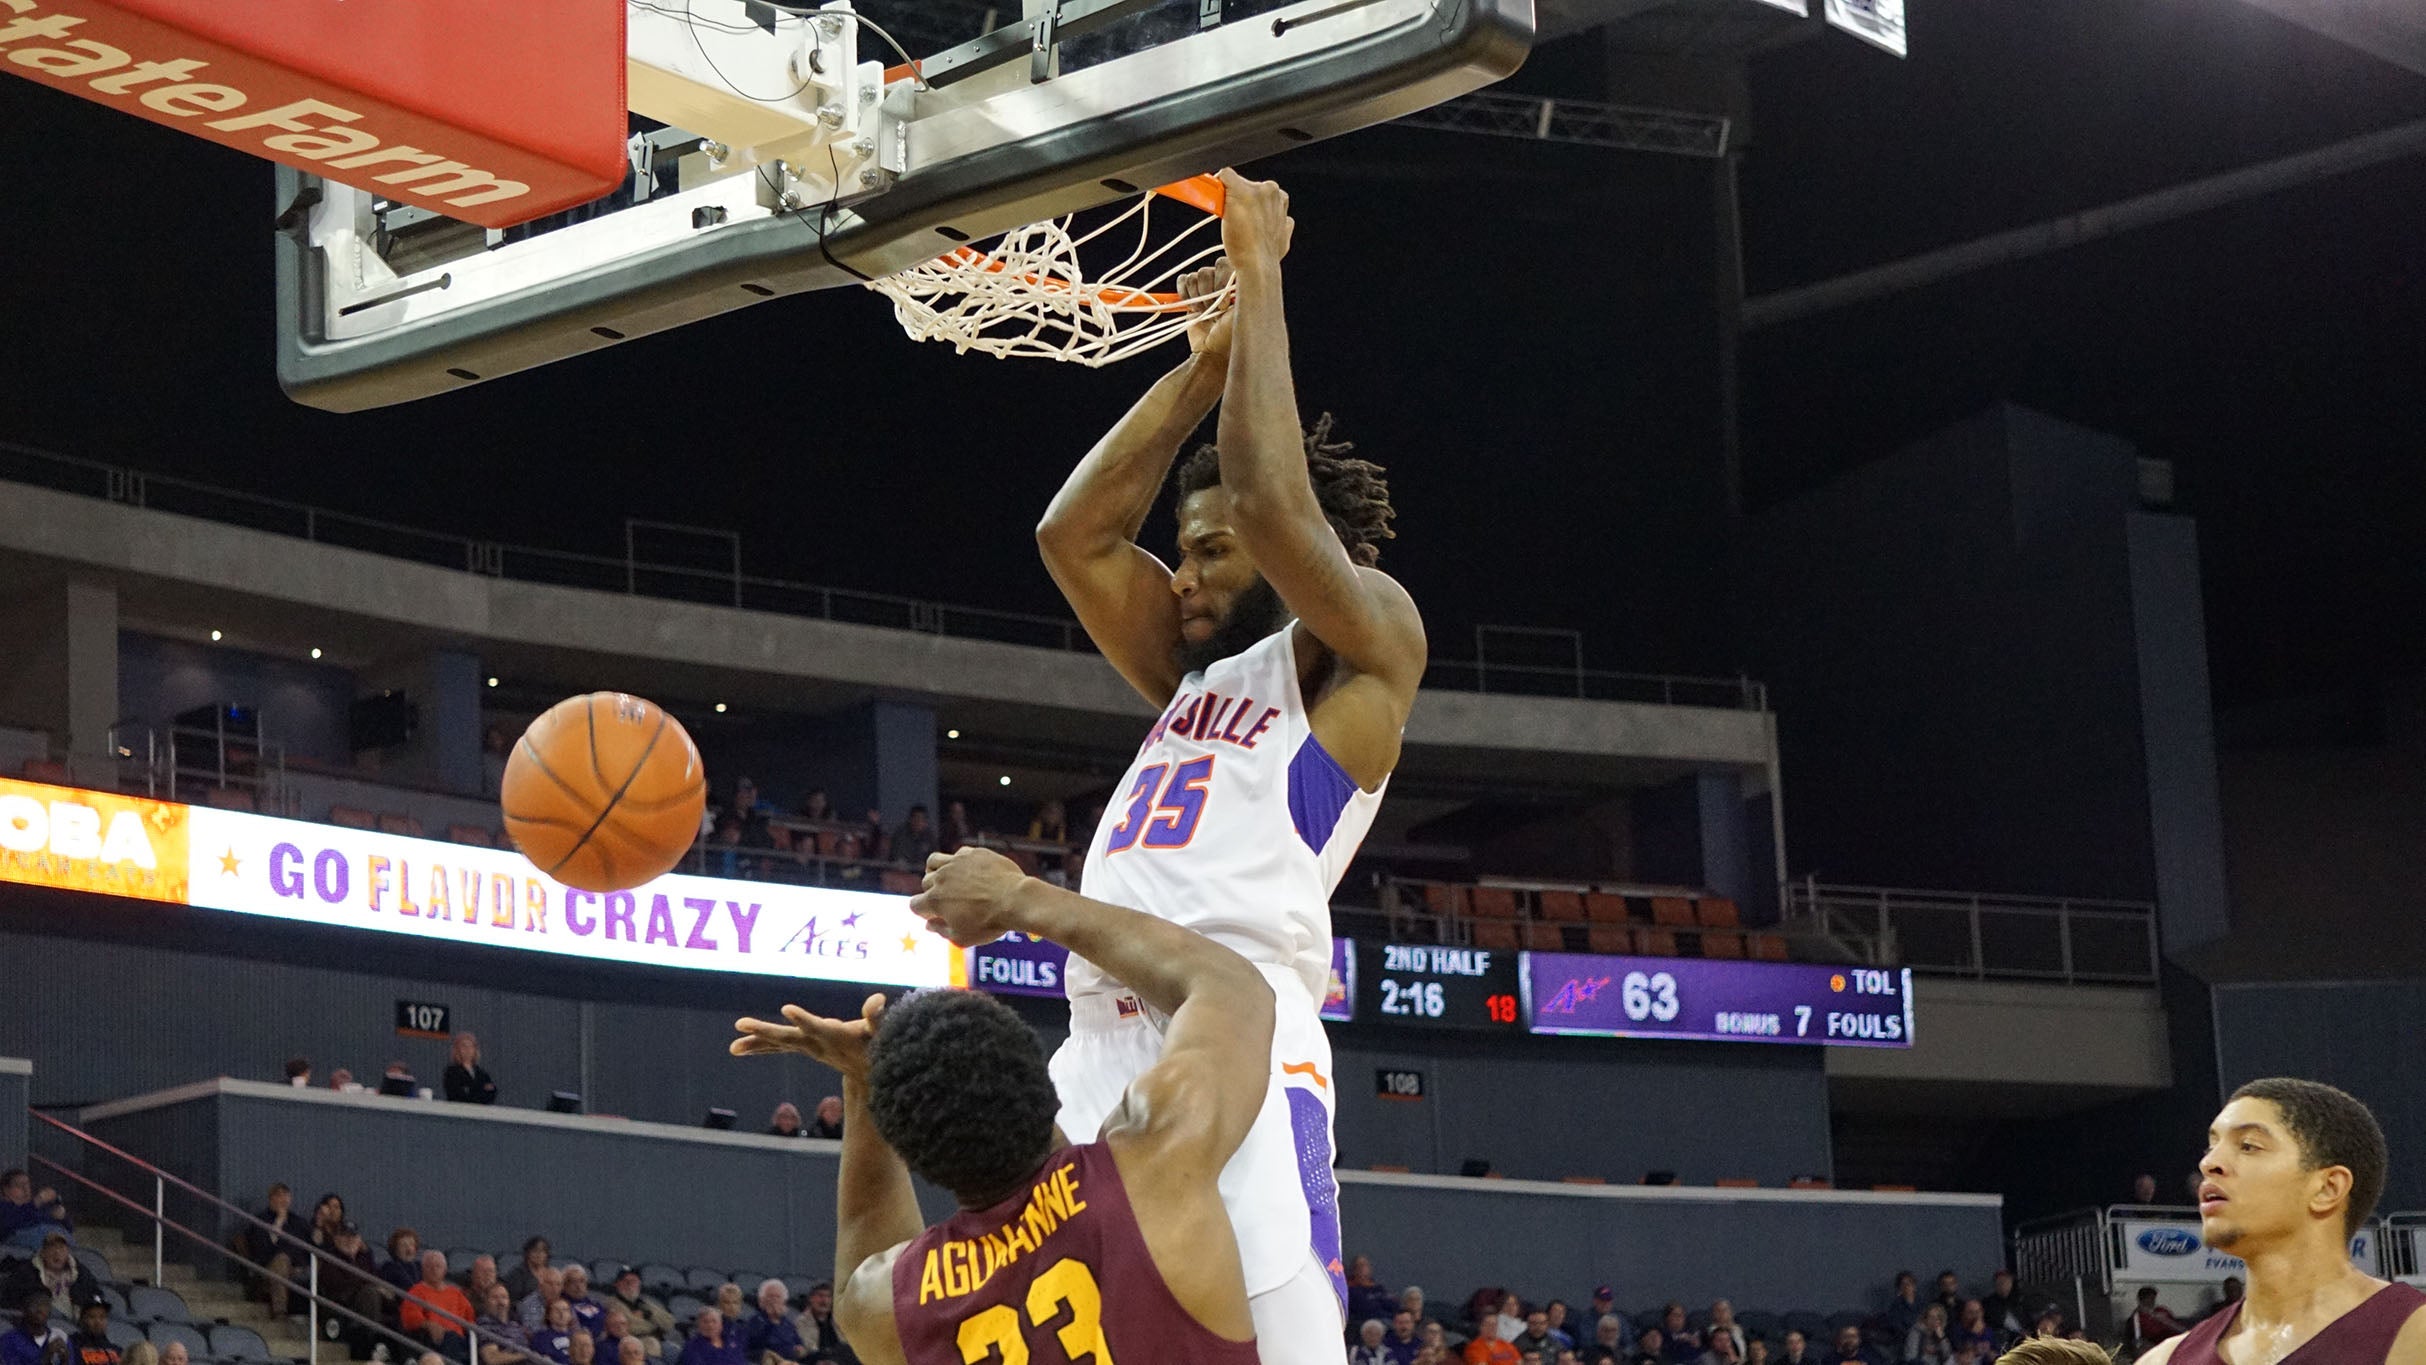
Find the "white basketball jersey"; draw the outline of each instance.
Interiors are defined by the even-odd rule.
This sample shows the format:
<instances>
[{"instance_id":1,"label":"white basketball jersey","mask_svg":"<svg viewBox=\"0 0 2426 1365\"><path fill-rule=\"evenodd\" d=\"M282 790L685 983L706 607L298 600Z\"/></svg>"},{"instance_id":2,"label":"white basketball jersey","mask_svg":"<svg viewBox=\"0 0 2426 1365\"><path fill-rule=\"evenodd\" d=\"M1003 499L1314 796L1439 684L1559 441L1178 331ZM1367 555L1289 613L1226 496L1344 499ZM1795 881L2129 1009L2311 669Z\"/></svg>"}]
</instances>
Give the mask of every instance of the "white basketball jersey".
<instances>
[{"instance_id":1,"label":"white basketball jersey","mask_svg":"<svg viewBox=\"0 0 2426 1365\"><path fill-rule=\"evenodd\" d=\"M1370 826L1385 789L1363 792L1315 738L1300 687L1292 625L1186 679L1151 730L1093 836L1080 890L1091 898L1132 908L1203 933L1245 957L1294 972L1318 1003L1325 996L1331 961L1330 896ZM1072 957L1065 980L1072 999L1111 989L1116 985L1091 963Z\"/></svg>"}]
</instances>

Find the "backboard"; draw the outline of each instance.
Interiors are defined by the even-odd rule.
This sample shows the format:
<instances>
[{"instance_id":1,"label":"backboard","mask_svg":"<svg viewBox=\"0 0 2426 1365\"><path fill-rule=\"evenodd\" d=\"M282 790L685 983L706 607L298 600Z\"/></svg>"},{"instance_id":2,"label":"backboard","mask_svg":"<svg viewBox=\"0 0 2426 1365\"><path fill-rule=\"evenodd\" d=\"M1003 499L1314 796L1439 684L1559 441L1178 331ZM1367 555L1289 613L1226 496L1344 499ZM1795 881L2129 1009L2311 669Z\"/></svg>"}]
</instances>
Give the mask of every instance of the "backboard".
<instances>
[{"instance_id":1,"label":"backboard","mask_svg":"<svg viewBox=\"0 0 2426 1365\"><path fill-rule=\"evenodd\" d=\"M817 9L776 7L753 0L629 0L630 176L608 197L520 227L487 230L281 166L277 169L279 381L293 399L332 411L355 411L442 393L766 300L886 276L1004 231L1424 109L1497 80L1521 63L1532 37L1532 0L1305 0L1256 8L1243 0L1030 0L1031 13L960 43L930 48L908 30L947 5L857 12L844 0Z\"/></svg>"}]
</instances>

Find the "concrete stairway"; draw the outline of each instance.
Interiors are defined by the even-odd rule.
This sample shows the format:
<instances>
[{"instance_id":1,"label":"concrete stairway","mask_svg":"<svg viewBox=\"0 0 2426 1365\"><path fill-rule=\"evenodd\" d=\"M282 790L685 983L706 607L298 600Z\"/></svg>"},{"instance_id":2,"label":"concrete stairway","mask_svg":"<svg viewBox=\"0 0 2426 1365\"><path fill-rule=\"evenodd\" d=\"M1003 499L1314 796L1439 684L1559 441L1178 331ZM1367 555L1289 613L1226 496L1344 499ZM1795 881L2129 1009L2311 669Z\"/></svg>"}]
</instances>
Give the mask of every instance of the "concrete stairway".
<instances>
[{"instance_id":1,"label":"concrete stairway","mask_svg":"<svg viewBox=\"0 0 2426 1365\"><path fill-rule=\"evenodd\" d=\"M261 1335L274 1358L299 1361L308 1358L307 1321L302 1315L273 1320L265 1304L248 1298L242 1288L232 1281L200 1278L191 1267L170 1260L164 1265L160 1286L180 1295L198 1323L248 1327ZM131 1245L117 1228L88 1224L77 1229L77 1244L99 1252L111 1265L114 1280L133 1284L153 1284L152 1247L148 1241ZM343 1365L349 1356L342 1344L323 1342L315 1365Z\"/></svg>"}]
</instances>

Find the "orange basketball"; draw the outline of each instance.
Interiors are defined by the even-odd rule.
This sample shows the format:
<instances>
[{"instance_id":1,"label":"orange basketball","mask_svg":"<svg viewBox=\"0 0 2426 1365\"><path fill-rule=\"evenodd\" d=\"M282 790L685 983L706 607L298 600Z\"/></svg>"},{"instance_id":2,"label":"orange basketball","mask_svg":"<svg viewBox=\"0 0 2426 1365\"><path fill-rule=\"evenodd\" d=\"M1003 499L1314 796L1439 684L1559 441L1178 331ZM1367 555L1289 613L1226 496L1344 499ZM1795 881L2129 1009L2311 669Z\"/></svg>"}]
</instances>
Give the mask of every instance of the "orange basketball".
<instances>
[{"instance_id":1,"label":"orange basketball","mask_svg":"<svg viewBox=\"0 0 2426 1365\"><path fill-rule=\"evenodd\" d=\"M520 851L544 872L569 887L598 892L630 889L670 871L698 838L706 794L703 766L691 738L678 722L647 700L620 693L601 692L566 699L537 718L513 747L502 782L501 805L507 831Z\"/></svg>"}]
</instances>

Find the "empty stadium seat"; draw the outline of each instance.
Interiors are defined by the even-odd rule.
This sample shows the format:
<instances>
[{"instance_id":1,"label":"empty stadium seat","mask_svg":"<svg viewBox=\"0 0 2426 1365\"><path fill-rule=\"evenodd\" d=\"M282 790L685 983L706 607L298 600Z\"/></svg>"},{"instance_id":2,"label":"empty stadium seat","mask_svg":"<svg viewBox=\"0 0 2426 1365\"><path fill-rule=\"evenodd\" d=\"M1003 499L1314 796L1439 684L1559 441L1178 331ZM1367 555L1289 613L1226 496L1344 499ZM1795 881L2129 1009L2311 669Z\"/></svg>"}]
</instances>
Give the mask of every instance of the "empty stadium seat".
<instances>
[{"instance_id":1,"label":"empty stadium seat","mask_svg":"<svg viewBox=\"0 0 2426 1365\"><path fill-rule=\"evenodd\" d=\"M490 1253L470 1248L458 1248L448 1252L448 1271L451 1276L461 1276L468 1273L473 1263L478 1257Z\"/></svg>"},{"instance_id":2,"label":"empty stadium seat","mask_svg":"<svg viewBox=\"0 0 2426 1365\"><path fill-rule=\"evenodd\" d=\"M56 785L69 785L71 773L63 762L47 758L30 758L22 765L21 774L25 780Z\"/></svg>"},{"instance_id":3,"label":"empty stadium seat","mask_svg":"<svg viewBox=\"0 0 2426 1365\"><path fill-rule=\"evenodd\" d=\"M1750 1178L1731 1177L1717 1179L1714 1184L1719 1188L1758 1188L1759 1184L1758 1180Z\"/></svg>"},{"instance_id":4,"label":"empty stadium seat","mask_svg":"<svg viewBox=\"0 0 2426 1365\"><path fill-rule=\"evenodd\" d=\"M921 874L905 870L887 869L880 874L879 882L881 890L887 894L904 895L917 895L923 888L923 878Z\"/></svg>"},{"instance_id":5,"label":"empty stadium seat","mask_svg":"<svg viewBox=\"0 0 2426 1365\"><path fill-rule=\"evenodd\" d=\"M1834 1188L1831 1181L1814 1177L1796 1177L1789 1182L1789 1188L1799 1190L1824 1190Z\"/></svg>"},{"instance_id":6,"label":"empty stadium seat","mask_svg":"<svg viewBox=\"0 0 2426 1365\"><path fill-rule=\"evenodd\" d=\"M209 1341L202 1332L185 1322L153 1322L145 1333L155 1347L164 1348L174 1341L184 1343L189 1355L197 1359L206 1358L210 1355Z\"/></svg>"},{"instance_id":7,"label":"empty stadium seat","mask_svg":"<svg viewBox=\"0 0 2426 1365\"><path fill-rule=\"evenodd\" d=\"M1584 898L1580 893L1560 890L1543 890L1538 895L1539 913L1544 920L1556 922L1582 922L1585 918Z\"/></svg>"},{"instance_id":8,"label":"empty stadium seat","mask_svg":"<svg viewBox=\"0 0 2426 1365\"><path fill-rule=\"evenodd\" d=\"M1739 1310L1736 1315L1737 1322L1748 1335L1777 1343L1782 1340L1783 1328L1779 1314L1758 1310Z\"/></svg>"},{"instance_id":9,"label":"empty stadium seat","mask_svg":"<svg viewBox=\"0 0 2426 1365\"><path fill-rule=\"evenodd\" d=\"M1425 883L1423 889L1423 897L1426 907L1433 915L1444 918L1452 918L1462 914L1464 906L1463 888L1441 883Z\"/></svg>"},{"instance_id":10,"label":"empty stadium seat","mask_svg":"<svg viewBox=\"0 0 2426 1365\"><path fill-rule=\"evenodd\" d=\"M1826 1320L1828 1331L1832 1334L1848 1326L1859 1328L1865 1325L1870 1315L1858 1310L1843 1310L1829 1315Z\"/></svg>"},{"instance_id":11,"label":"empty stadium seat","mask_svg":"<svg viewBox=\"0 0 2426 1365\"><path fill-rule=\"evenodd\" d=\"M328 822L339 826L368 830L377 828L377 819L372 812L360 808L333 804L328 811Z\"/></svg>"},{"instance_id":12,"label":"empty stadium seat","mask_svg":"<svg viewBox=\"0 0 2426 1365\"><path fill-rule=\"evenodd\" d=\"M1749 936L1749 956L1757 960L1781 962L1790 961L1789 945L1783 936L1772 934L1754 934Z\"/></svg>"},{"instance_id":13,"label":"empty stadium seat","mask_svg":"<svg viewBox=\"0 0 2426 1365\"><path fill-rule=\"evenodd\" d=\"M688 1285L683 1271L679 1268L665 1263L650 1263L639 1266L644 1292L663 1299L682 1292Z\"/></svg>"},{"instance_id":14,"label":"empty stadium seat","mask_svg":"<svg viewBox=\"0 0 2426 1365\"><path fill-rule=\"evenodd\" d=\"M1562 952L1566 950L1564 930L1557 923L1529 922L1521 925L1524 946L1531 951Z\"/></svg>"},{"instance_id":15,"label":"empty stadium seat","mask_svg":"<svg viewBox=\"0 0 2426 1365\"><path fill-rule=\"evenodd\" d=\"M118 1278L108 1259L90 1247L78 1247L74 1249L75 1259L91 1272L96 1281L105 1283L115 1282ZM113 1304L113 1312L123 1312L124 1306L122 1302Z\"/></svg>"},{"instance_id":16,"label":"empty stadium seat","mask_svg":"<svg viewBox=\"0 0 2426 1365\"><path fill-rule=\"evenodd\" d=\"M1586 932L1588 950L1594 953L1625 955L1634 952L1632 931L1623 927L1596 923L1589 926Z\"/></svg>"},{"instance_id":17,"label":"empty stadium seat","mask_svg":"<svg viewBox=\"0 0 2426 1365\"><path fill-rule=\"evenodd\" d=\"M816 1284L821 1282L806 1276L793 1274L781 1277L791 1298L796 1302L803 1302Z\"/></svg>"},{"instance_id":18,"label":"empty stadium seat","mask_svg":"<svg viewBox=\"0 0 2426 1365\"><path fill-rule=\"evenodd\" d=\"M1691 927L1697 924L1692 901L1679 897L1655 897L1650 900L1652 924L1662 926Z\"/></svg>"},{"instance_id":19,"label":"empty stadium seat","mask_svg":"<svg viewBox=\"0 0 2426 1365\"><path fill-rule=\"evenodd\" d=\"M103 1283L98 1286L99 1298L109 1306L114 1324L129 1317L124 1295L111 1284Z\"/></svg>"},{"instance_id":20,"label":"empty stadium seat","mask_svg":"<svg viewBox=\"0 0 2426 1365\"><path fill-rule=\"evenodd\" d=\"M1584 898L1587 916L1592 923L1601 924L1623 925L1629 922L1630 916L1625 897L1613 894L1596 892L1587 894Z\"/></svg>"},{"instance_id":21,"label":"empty stadium seat","mask_svg":"<svg viewBox=\"0 0 2426 1365\"><path fill-rule=\"evenodd\" d=\"M153 1286L137 1285L130 1288L127 1295L128 1314L134 1321L154 1323L190 1324L193 1320L185 1301L175 1291ZM207 1342L197 1348L201 1354L208 1354ZM154 1345L163 1344L158 1337L153 1337Z\"/></svg>"},{"instance_id":22,"label":"empty stadium seat","mask_svg":"<svg viewBox=\"0 0 2426 1365\"><path fill-rule=\"evenodd\" d=\"M215 808L247 812L256 811L255 797L249 790L230 787L213 787L204 793L205 804Z\"/></svg>"},{"instance_id":23,"label":"empty stadium seat","mask_svg":"<svg viewBox=\"0 0 2426 1365\"><path fill-rule=\"evenodd\" d=\"M489 847L494 845L494 841L489 831L480 827L452 824L446 830L446 837L449 841L465 845Z\"/></svg>"},{"instance_id":24,"label":"empty stadium seat","mask_svg":"<svg viewBox=\"0 0 2426 1365\"><path fill-rule=\"evenodd\" d=\"M1632 937L1635 953L1647 956L1678 956L1676 936L1672 930L1661 928L1632 930Z\"/></svg>"},{"instance_id":25,"label":"empty stadium seat","mask_svg":"<svg viewBox=\"0 0 2426 1365\"><path fill-rule=\"evenodd\" d=\"M1706 927L1719 928L1740 928L1740 918L1738 908L1731 899L1713 897L1700 899L1695 906L1700 923Z\"/></svg>"},{"instance_id":26,"label":"empty stadium seat","mask_svg":"<svg viewBox=\"0 0 2426 1365\"><path fill-rule=\"evenodd\" d=\"M421 837L425 831L419 821L409 814L389 813L384 812L378 815L376 823L380 832L407 837Z\"/></svg>"},{"instance_id":27,"label":"empty stadium seat","mask_svg":"<svg viewBox=\"0 0 2426 1365\"><path fill-rule=\"evenodd\" d=\"M687 1331L689 1326L709 1304L695 1294L679 1293L665 1301L669 1314Z\"/></svg>"},{"instance_id":28,"label":"empty stadium seat","mask_svg":"<svg viewBox=\"0 0 2426 1365\"><path fill-rule=\"evenodd\" d=\"M727 1279L724 1271L705 1267L693 1267L685 1272L685 1287L693 1293L703 1293L711 1299L715 1292Z\"/></svg>"},{"instance_id":29,"label":"empty stadium seat","mask_svg":"<svg viewBox=\"0 0 2426 1365\"><path fill-rule=\"evenodd\" d=\"M114 1317L107 1326L105 1335L110 1342L122 1351L145 1339L142 1330L134 1324Z\"/></svg>"},{"instance_id":30,"label":"empty stadium seat","mask_svg":"<svg viewBox=\"0 0 2426 1365\"><path fill-rule=\"evenodd\" d=\"M616 1275L624 1263L617 1258L596 1258L588 1267L594 1292L603 1290L611 1286Z\"/></svg>"},{"instance_id":31,"label":"empty stadium seat","mask_svg":"<svg viewBox=\"0 0 2426 1365\"><path fill-rule=\"evenodd\" d=\"M1717 959L1739 959L1745 956L1743 935L1732 931L1712 929L1705 929L1699 936L1702 957Z\"/></svg>"},{"instance_id":32,"label":"empty stadium seat","mask_svg":"<svg viewBox=\"0 0 2426 1365\"><path fill-rule=\"evenodd\" d=\"M1797 1310L1783 1313L1780 1318L1783 1329L1802 1332L1806 1338L1816 1344L1825 1342L1827 1338L1827 1320L1824 1315L1806 1310Z\"/></svg>"},{"instance_id":33,"label":"empty stadium seat","mask_svg":"<svg viewBox=\"0 0 2426 1365\"><path fill-rule=\"evenodd\" d=\"M1475 947L1501 951L1516 951L1520 948L1519 925L1512 920L1492 919L1476 919L1472 925L1472 943Z\"/></svg>"},{"instance_id":34,"label":"empty stadium seat","mask_svg":"<svg viewBox=\"0 0 2426 1365\"><path fill-rule=\"evenodd\" d=\"M268 1361L272 1359L266 1343L256 1331L244 1326L221 1325L212 1327L209 1332L212 1354L223 1360L248 1361Z\"/></svg>"},{"instance_id":35,"label":"empty stadium seat","mask_svg":"<svg viewBox=\"0 0 2426 1365\"><path fill-rule=\"evenodd\" d=\"M1510 888L1477 886L1470 891L1473 916L1477 919L1515 919L1520 915L1516 892Z\"/></svg>"}]
</instances>

